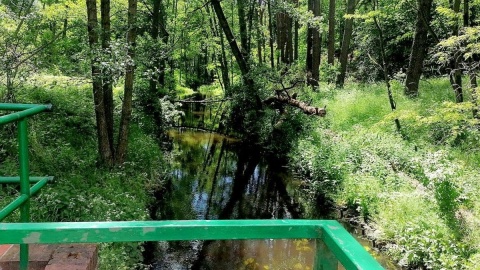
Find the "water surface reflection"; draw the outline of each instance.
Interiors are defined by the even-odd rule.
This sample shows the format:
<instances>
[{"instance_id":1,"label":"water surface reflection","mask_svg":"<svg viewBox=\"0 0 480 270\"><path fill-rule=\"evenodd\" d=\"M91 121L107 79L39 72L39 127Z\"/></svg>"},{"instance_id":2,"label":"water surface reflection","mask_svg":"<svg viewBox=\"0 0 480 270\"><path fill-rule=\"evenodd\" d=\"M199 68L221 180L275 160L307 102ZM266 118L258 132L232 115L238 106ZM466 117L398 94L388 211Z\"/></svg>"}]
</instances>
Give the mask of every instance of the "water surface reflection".
<instances>
[{"instance_id":1,"label":"water surface reflection","mask_svg":"<svg viewBox=\"0 0 480 270\"><path fill-rule=\"evenodd\" d=\"M281 164L264 160L256 147L218 134L192 131L173 130L168 133L174 141L173 157L175 166L172 175L172 179L166 186L161 203L157 206L155 215L157 219L171 220L196 219L268 219L301 218L301 212L299 206L289 194L288 174ZM161 244L156 269L304 269L312 269L314 245L312 241L299 239L297 240L262 240L240 241L197 241L165 242Z\"/></svg>"}]
</instances>

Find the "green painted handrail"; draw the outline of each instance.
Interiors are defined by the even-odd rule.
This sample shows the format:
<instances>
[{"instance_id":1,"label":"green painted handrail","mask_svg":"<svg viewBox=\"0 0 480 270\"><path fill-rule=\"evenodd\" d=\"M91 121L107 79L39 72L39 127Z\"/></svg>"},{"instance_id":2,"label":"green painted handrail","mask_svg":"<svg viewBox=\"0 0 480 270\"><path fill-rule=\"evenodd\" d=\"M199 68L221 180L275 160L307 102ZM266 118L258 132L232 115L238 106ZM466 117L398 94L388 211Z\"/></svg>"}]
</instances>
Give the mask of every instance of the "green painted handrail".
<instances>
[{"instance_id":1,"label":"green painted handrail","mask_svg":"<svg viewBox=\"0 0 480 270\"><path fill-rule=\"evenodd\" d=\"M359 269L378 270L383 268L337 221L329 220L190 220L188 221L140 221L106 222L71 222L49 223L14 223L0 224L0 244L67 243L127 242L150 241L204 240L273 239L297 239L302 238L317 239L325 244L333 253L338 261L348 270ZM317 256L316 269L338 269L334 268L325 268L325 265L333 265L332 260L325 255L323 250L319 251L319 244L317 241Z\"/></svg>"},{"instance_id":2,"label":"green painted handrail","mask_svg":"<svg viewBox=\"0 0 480 270\"><path fill-rule=\"evenodd\" d=\"M0 184L19 184L20 182L20 177L16 176L11 176L9 177L0 177ZM29 182L31 183L35 183L45 179L46 177L48 182L52 181L55 179L51 176L46 176L40 177L34 176L30 176L29 178Z\"/></svg>"},{"instance_id":3,"label":"green painted handrail","mask_svg":"<svg viewBox=\"0 0 480 270\"><path fill-rule=\"evenodd\" d=\"M52 111L52 104L29 104L9 103L0 103L0 110L11 111L20 111L33 108L36 107L46 107L46 110L50 111L51 109Z\"/></svg>"}]
</instances>

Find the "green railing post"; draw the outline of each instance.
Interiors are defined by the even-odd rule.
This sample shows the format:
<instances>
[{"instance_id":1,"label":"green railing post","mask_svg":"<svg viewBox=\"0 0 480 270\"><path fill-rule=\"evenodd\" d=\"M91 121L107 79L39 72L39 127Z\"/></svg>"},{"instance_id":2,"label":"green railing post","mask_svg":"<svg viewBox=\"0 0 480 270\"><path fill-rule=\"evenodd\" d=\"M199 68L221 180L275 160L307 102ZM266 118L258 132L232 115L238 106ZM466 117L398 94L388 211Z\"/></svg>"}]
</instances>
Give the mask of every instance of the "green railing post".
<instances>
[{"instance_id":1,"label":"green railing post","mask_svg":"<svg viewBox=\"0 0 480 270\"><path fill-rule=\"evenodd\" d=\"M19 153L19 163L20 167L19 171L20 181L20 191L21 195L25 195L30 197L29 165L28 148L28 139L27 118L24 118L19 121L18 126ZM28 259L29 255L28 244L20 244L20 270L28 270ZM29 200L25 201L20 208L20 212L21 216L20 218L21 222L26 223L30 222L30 204Z\"/></svg>"}]
</instances>

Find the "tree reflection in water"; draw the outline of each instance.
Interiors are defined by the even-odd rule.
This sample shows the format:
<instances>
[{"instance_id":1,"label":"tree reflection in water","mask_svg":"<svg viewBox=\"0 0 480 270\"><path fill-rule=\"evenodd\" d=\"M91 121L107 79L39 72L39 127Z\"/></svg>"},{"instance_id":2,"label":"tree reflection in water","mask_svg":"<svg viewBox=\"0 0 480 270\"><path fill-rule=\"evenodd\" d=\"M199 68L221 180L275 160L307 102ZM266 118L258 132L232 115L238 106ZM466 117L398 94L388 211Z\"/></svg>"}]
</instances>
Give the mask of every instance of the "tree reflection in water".
<instances>
[{"instance_id":1,"label":"tree reflection in water","mask_svg":"<svg viewBox=\"0 0 480 270\"><path fill-rule=\"evenodd\" d=\"M255 147L214 133L186 131L171 131L170 135L174 141L173 157L175 165L171 180L157 197L157 201L152 208L152 216L160 220L207 219L271 219L298 218L302 215L298 206L289 195L287 185L288 175L281 164L265 161ZM259 240L237 241L189 241L161 243L155 269L297 269L312 269L313 242L305 240Z\"/></svg>"}]
</instances>

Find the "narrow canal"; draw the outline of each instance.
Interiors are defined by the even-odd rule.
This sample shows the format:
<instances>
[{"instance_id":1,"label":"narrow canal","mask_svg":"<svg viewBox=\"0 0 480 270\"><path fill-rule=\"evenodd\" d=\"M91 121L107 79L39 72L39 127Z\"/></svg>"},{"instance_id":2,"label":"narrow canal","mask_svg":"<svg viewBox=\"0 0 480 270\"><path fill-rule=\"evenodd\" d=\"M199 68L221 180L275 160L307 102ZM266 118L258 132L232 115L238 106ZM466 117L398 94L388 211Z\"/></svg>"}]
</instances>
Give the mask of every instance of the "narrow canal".
<instances>
[{"instance_id":1,"label":"narrow canal","mask_svg":"<svg viewBox=\"0 0 480 270\"><path fill-rule=\"evenodd\" d=\"M230 219L279 219L302 218L303 214L301 208L294 197L299 187L283 165L278 161L265 159L256 147L246 142L241 142L236 139L210 132L184 129L169 130L169 136L173 141L172 160L174 164L171 177L162 190L156 194L157 200L150 209L152 218L159 220ZM195 241L161 242L154 247L156 252L153 264L155 270L218 269L240 270L253 269L312 269L316 242L306 239L295 240ZM196 119L195 125L205 130L205 120L215 117L203 108L199 111L187 112L186 117L191 124L192 118Z\"/></svg>"}]
</instances>

